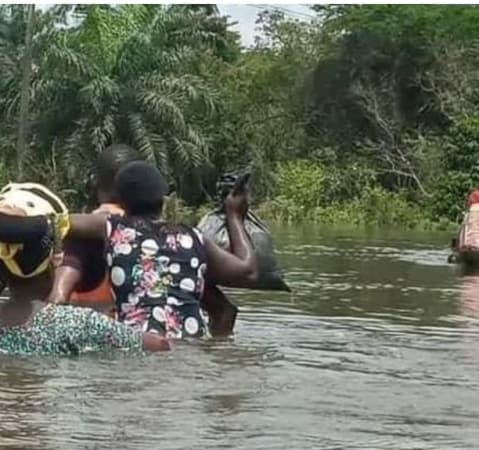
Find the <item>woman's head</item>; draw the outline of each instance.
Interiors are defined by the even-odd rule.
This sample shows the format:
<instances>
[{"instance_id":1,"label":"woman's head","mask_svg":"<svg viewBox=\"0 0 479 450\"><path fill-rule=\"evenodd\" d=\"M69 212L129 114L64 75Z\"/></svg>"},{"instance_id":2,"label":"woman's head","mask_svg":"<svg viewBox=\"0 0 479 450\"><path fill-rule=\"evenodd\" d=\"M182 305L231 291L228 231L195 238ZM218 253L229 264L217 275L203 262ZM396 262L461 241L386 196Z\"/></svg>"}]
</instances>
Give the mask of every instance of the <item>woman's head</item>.
<instances>
[{"instance_id":1,"label":"woman's head","mask_svg":"<svg viewBox=\"0 0 479 450\"><path fill-rule=\"evenodd\" d=\"M20 243L12 244L0 242L0 259L2 263L2 271L9 279L30 280L46 273L51 269L52 262L55 256L53 236L46 236L42 239L33 239L25 235L25 241ZM68 212L67 208L59 198L44 186L33 183L13 183L4 187L0 192L0 212L12 216L37 216L50 215L65 216ZM62 237L67 232L68 224L59 230ZM15 226L14 220L11 226Z\"/></svg>"},{"instance_id":2,"label":"woman's head","mask_svg":"<svg viewBox=\"0 0 479 450\"><path fill-rule=\"evenodd\" d=\"M120 169L127 163L135 161L141 161L142 159L141 155L130 146L123 144L114 144L105 149L99 156L96 164L95 185L99 202L104 203L108 202L111 203L116 202L115 196L114 183L115 177Z\"/></svg>"},{"instance_id":3,"label":"woman's head","mask_svg":"<svg viewBox=\"0 0 479 450\"><path fill-rule=\"evenodd\" d=\"M119 202L129 215L160 215L163 204L164 196L168 194L168 186L166 180L156 167L146 162L140 161L136 161L127 164L119 170L115 178L115 191Z\"/></svg>"}]
</instances>

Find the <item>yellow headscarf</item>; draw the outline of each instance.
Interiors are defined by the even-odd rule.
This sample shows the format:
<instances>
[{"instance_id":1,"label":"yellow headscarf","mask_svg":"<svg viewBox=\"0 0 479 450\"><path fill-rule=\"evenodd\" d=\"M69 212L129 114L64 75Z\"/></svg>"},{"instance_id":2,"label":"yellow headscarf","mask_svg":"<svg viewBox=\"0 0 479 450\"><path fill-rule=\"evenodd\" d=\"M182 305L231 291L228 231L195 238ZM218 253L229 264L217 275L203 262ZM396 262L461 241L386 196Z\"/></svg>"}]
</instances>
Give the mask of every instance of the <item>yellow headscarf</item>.
<instances>
[{"instance_id":1,"label":"yellow headscarf","mask_svg":"<svg viewBox=\"0 0 479 450\"><path fill-rule=\"evenodd\" d=\"M15 260L15 256L23 249L23 244L14 244L0 243L0 258L12 274L22 278L31 278L41 273L47 269L54 255L58 254L61 250L61 241L69 231L69 220L68 211L61 199L44 186L34 183L10 183L0 191L0 205L9 206L23 210L27 216L48 216L54 231L54 243L48 257L41 261L37 267L32 273L24 274Z\"/></svg>"}]
</instances>

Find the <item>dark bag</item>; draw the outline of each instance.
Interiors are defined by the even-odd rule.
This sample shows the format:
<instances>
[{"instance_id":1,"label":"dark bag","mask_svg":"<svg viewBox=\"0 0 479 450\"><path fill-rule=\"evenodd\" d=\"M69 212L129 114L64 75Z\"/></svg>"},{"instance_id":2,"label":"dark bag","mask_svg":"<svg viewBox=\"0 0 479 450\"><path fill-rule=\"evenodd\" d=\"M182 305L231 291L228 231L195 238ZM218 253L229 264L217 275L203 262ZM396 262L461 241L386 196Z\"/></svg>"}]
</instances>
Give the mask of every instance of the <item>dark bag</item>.
<instances>
[{"instance_id":1,"label":"dark bag","mask_svg":"<svg viewBox=\"0 0 479 450\"><path fill-rule=\"evenodd\" d=\"M259 277L257 281L246 287L253 289L262 290L291 291L283 279L283 274L279 267L277 259L274 250L271 234L266 225L252 212L248 211L245 221L245 228L250 238L255 250L258 260ZM202 218L197 227L209 238L222 248L229 250L230 246L228 231L226 225L225 214L223 211L223 201L241 175L229 173L221 177L217 185L218 198L220 202L220 206L216 209Z\"/></svg>"}]
</instances>

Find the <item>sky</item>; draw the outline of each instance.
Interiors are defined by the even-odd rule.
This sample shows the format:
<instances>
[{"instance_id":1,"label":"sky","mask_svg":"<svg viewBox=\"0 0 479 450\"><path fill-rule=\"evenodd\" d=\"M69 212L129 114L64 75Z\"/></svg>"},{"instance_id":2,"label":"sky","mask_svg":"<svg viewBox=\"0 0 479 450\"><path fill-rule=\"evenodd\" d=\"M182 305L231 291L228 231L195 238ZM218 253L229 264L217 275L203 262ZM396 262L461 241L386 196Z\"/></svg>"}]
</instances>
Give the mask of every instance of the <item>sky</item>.
<instances>
[{"instance_id":1,"label":"sky","mask_svg":"<svg viewBox=\"0 0 479 450\"><path fill-rule=\"evenodd\" d=\"M270 4L266 5L262 4L240 4L236 5L232 4L222 4L218 5L221 14L232 16L230 20L239 23L232 28L240 32L243 46L249 46L254 43L255 29L255 20L257 15L261 10L269 8L278 8L290 17L303 20L307 20L309 16L313 15L308 5L302 4Z\"/></svg>"}]
</instances>

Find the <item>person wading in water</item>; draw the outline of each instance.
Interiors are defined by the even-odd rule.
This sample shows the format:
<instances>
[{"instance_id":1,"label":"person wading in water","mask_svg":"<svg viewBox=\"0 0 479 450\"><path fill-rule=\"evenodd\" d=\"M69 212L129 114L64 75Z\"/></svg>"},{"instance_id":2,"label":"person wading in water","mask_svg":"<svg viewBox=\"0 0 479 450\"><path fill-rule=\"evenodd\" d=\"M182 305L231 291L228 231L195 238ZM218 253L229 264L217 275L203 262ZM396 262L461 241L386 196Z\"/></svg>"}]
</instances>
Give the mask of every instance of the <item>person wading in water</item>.
<instances>
[{"instance_id":1,"label":"person wading in water","mask_svg":"<svg viewBox=\"0 0 479 450\"><path fill-rule=\"evenodd\" d=\"M140 352L144 350L157 351L170 349L168 341L155 334L141 332L111 319L89 308L82 308L46 303L45 298L51 287L54 264L61 258L61 239L68 232L67 209L59 198L43 186L31 183L9 184L0 192L0 274L7 284L10 292L10 298L0 304L0 352L15 355L42 355L77 354L92 350L101 351L117 349ZM28 216L34 220L23 225L18 220ZM46 228L44 215L49 215Z\"/></svg>"},{"instance_id":2,"label":"person wading in water","mask_svg":"<svg viewBox=\"0 0 479 450\"><path fill-rule=\"evenodd\" d=\"M118 200L125 212L125 216L117 215L91 214L56 215L53 222L47 217L15 217L19 231L29 226L34 227L45 235L56 231L58 217L69 224L70 237L100 239L105 243L106 257L116 301L116 309L120 320L138 326L144 331L153 331L168 337L198 337L205 334L205 326L200 310L200 302L206 274L213 283L229 285L245 280L255 281L258 275L257 260L244 226L244 217L248 208L247 196L245 191L231 193L225 200L226 215L231 241L232 253L225 251L208 239L204 239L199 231L185 226L162 222L160 215L167 186L160 172L153 166L144 162L131 162L124 166L115 177L115 191L118 195ZM5 222L0 221L0 233Z\"/></svg>"},{"instance_id":3,"label":"person wading in water","mask_svg":"<svg viewBox=\"0 0 479 450\"><path fill-rule=\"evenodd\" d=\"M64 257L61 266L56 269L53 287L48 297L50 301L60 304L64 303L82 306L88 306L111 315L114 308L114 297L109 276L104 258L104 241L97 239L81 239L68 237L64 243ZM123 210L117 201L114 186L114 179L121 167L130 162L142 160L141 155L127 144L114 144L103 151L98 158L93 182L99 207L93 212L104 214L123 214ZM201 307L208 314L210 331L215 335L227 335L232 332L237 312L236 308L208 277L207 277L201 301Z\"/></svg>"}]
</instances>

